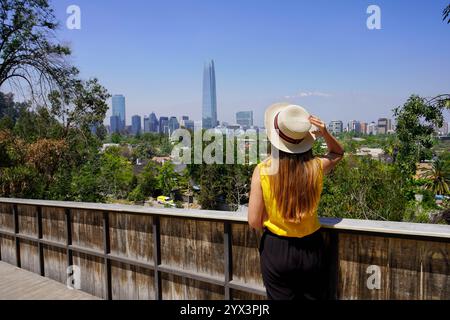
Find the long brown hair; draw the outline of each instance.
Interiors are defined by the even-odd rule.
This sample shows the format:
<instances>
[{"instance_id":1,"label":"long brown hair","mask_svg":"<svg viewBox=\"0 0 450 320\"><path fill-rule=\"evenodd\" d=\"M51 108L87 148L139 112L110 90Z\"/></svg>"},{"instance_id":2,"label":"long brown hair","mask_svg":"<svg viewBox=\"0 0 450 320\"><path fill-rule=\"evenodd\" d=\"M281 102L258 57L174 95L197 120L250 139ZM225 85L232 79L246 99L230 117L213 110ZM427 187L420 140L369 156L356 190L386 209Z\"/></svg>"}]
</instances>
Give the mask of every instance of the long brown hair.
<instances>
[{"instance_id":1,"label":"long brown hair","mask_svg":"<svg viewBox=\"0 0 450 320\"><path fill-rule=\"evenodd\" d=\"M278 173L269 176L272 197L276 203L279 210L287 221L297 223L301 221L304 216L313 214L319 201L322 188L322 173L320 160L314 157L311 149L305 153L295 154L288 153L278 150L278 155L272 154L273 161L278 159Z\"/></svg>"}]
</instances>

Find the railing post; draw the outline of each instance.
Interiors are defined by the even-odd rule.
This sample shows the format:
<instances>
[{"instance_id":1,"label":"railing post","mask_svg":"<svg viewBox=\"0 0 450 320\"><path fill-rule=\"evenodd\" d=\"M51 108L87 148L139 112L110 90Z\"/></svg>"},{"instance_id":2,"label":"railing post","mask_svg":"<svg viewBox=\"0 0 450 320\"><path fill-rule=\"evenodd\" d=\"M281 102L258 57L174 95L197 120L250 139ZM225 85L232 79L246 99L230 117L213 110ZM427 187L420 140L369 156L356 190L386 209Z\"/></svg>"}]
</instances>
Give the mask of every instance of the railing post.
<instances>
[{"instance_id":1,"label":"railing post","mask_svg":"<svg viewBox=\"0 0 450 320\"><path fill-rule=\"evenodd\" d=\"M112 296L111 275L111 261L108 257L108 254L110 254L110 245L109 214L106 210L104 213L103 211L103 236L104 252L105 256L104 260L105 268L105 281L106 299L108 300L112 300Z\"/></svg>"},{"instance_id":2,"label":"railing post","mask_svg":"<svg viewBox=\"0 0 450 320\"><path fill-rule=\"evenodd\" d=\"M231 289L229 284L232 279L232 230L230 222L226 221L224 223L224 261L225 281L225 285L224 292L226 300L232 300L231 293Z\"/></svg>"},{"instance_id":3,"label":"railing post","mask_svg":"<svg viewBox=\"0 0 450 320\"><path fill-rule=\"evenodd\" d=\"M155 296L155 300L162 300L162 288L161 273L159 269L159 265L161 264L161 249L160 226L160 220L158 216L154 215L152 217L152 224L153 248L154 274Z\"/></svg>"},{"instance_id":4,"label":"railing post","mask_svg":"<svg viewBox=\"0 0 450 320\"><path fill-rule=\"evenodd\" d=\"M36 215L37 231L38 235L37 236L38 240L38 244L39 264L39 272L41 276L45 276L44 261L43 245L40 240L42 240L43 236L42 223L42 210L41 206L37 206Z\"/></svg>"},{"instance_id":5,"label":"railing post","mask_svg":"<svg viewBox=\"0 0 450 320\"><path fill-rule=\"evenodd\" d=\"M339 270L339 238L337 230L328 230L329 238L328 254L329 258L328 283L329 292L328 293L328 300L338 300L338 292Z\"/></svg>"},{"instance_id":6,"label":"railing post","mask_svg":"<svg viewBox=\"0 0 450 320\"><path fill-rule=\"evenodd\" d=\"M18 215L17 204L13 204L13 211L14 231L15 246L16 260L16 266L20 268L21 268L20 249L20 241L17 235L18 235L19 231L19 222Z\"/></svg>"},{"instance_id":7,"label":"railing post","mask_svg":"<svg viewBox=\"0 0 450 320\"><path fill-rule=\"evenodd\" d=\"M73 256L72 249L71 251L70 247L72 244L72 234L71 215L71 210L68 208L65 209L66 229L66 234L67 254L67 267L69 267L73 265Z\"/></svg>"}]
</instances>

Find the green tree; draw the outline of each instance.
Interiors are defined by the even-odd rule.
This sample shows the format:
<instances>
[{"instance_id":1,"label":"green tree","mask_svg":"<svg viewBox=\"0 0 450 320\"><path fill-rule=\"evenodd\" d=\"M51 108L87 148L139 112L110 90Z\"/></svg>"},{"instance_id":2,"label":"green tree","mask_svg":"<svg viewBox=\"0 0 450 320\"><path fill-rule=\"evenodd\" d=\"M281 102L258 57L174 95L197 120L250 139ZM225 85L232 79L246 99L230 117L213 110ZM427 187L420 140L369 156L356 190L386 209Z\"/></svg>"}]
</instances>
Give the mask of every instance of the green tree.
<instances>
[{"instance_id":1,"label":"green tree","mask_svg":"<svg viewBox=\"0 0 450 320\"><path fill-rule=\"evenodd\" d=\"M170 195L173 190L178 186L179 175L176 171L175 173L175 168L173 164L171 162L167 161L161 166L160 166L157 178L158 184L158 188L162 191L164 195Z\"/></svg>"},{"instance_id":2,"label":"green tree","mask_svg":"<svg viewBox=\"0 0 450 320\"><path fill-rule=\"evenodd\" d=\"M145 167L141 175L140 176L140 186L142 193L146 196L158 196L159 185L158 180L158 166L155 162L151 161L149 161Z\"/></svg>"},{"instance_id":3,"label":"green tree","mask_svg":"<svg viewBox=\"0 0 450 320\"><path fill-rule=\"evenodd\" d=\"M450 3L443 11L443 21L447 20L447 24L450 24Z\"/></svg>"},{"instance_id":4,"label":"green tree","mask_svg":"<svg viewBox=\"0 0 450 320\"><path fill-rule=\"evenodd\" d=\"M393 165L388 165L367 156L361 157L351 155L344 158L337 166L331 175L325 177L323 190L319 208L320 216L363 219L401 221L407 204L407 199L405 193L407 184L403 176L397 167Z\"/></svg>"},{"instance_id":5,"label":"green tree","mask_svg":"<svg viewBox=\"0 0 450 320\"><path fill-rule=\"evenodd\" d=\"M450 169L448 165L444 160L437 158L432 162L432 168L425 173L425 177L431 181L426 183L426 188L439 195L447 195L450 193L449 188L449 183Z\"/></svg>"},{"instance_id":6,"label":"green tree","mask_svg":"<svg viewBox=\"0 0 450 320\"><path fill-rule=\"evenodd\" d=\"M59 44L55 36L55 31L58 27L58 23L55 17L54 13L47 0L1 0L0 5L0 86L8 82L13 86L22 89L26 86L31 89L33 98L40 98L45 99L47 93L56 88L62 89L67 87L68 83L78 74L78 70L74 67L67 63L66 57L70 55L70 49L66 46Z\"/></svg>"},{"instance_id":7,"label":"green tree","mask_svg":"<svg viewBox=\"0 0 450 320\"><path fill-rule=\"evenodd\" d=\"M100 162L100 178L101 184L104 188L106 195L115 197L116 198L125 198L130 190L130 186L133 176L132 165L127 159L120 155L120 149L115 147L109 147L102 156Z\"/></svg>"},{"instance_id":8,"label":"green tree","mask_svg":"<svg viewBox=\"0 0 450 320\"><path fill-rule=\"evenodd\" d=\"M396 130L399 142L397 160L399 166L404 173L411 176L415 173L417 162L427 157L434 141L434 126L441 127L443 123L443 117L442 110L444 106L443 100L427 100L416 95L412 95L403 106L393 109L396 120Z\"/></svg>"}]
</instances>

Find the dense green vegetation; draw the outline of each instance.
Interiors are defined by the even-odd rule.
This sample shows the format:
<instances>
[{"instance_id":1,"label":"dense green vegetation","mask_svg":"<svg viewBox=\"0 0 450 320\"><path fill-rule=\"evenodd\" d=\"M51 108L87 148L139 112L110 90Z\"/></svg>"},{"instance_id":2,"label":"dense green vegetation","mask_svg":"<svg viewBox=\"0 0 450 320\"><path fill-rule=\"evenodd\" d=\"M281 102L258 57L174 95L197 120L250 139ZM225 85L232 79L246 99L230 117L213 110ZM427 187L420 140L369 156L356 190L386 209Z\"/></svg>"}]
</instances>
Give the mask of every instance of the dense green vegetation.
<instances>
[{"instance_id":1,"label":"dense green vegetation","mask_svg":"<svg viewBox=\"0 0 450 320\"><path fill-rule=\"evenodd\" d=\"M184 194L192 197L203 209L224 209L235 210L248 202L250 180L255 164L193 164L178 167L170 161L161 163L152 159L171 155L173 144L167 136L147 133L136 136L107 135L103 123L107 109L108 91L95 79L84 80L78 78L78 70L64 59L70 56L70 50L56 42L53 36L57 23L46 0L7 0L1 2L1 18L10 22L2 24L0 32L2 43L0 54L0 86L17 78L16 86L31 88L31 94L25 102L16 102L13 95L0 92L0 196L62 200L101 202L115 202L119 201L140 202L162 195L179 196ZM325 180L319 211L322 216L421 222L439 221L436 214L448 208L448 200L436 205L435 195L449 196L450 162L449 146L435 138L433 126L442 126L443 114L450 108L450 95L442 95L429 99L412 95L404 104L393 109L397 125L396 134L370 136L344 132L339 138L347 153L344 159ZM378 160L365 156L355 156L360 147L382 148L390 160ZM421 177L416 177L417 164L430 159L430 166ZM313 151L317 156L325 152L320 140L315 143ZM104 143L117 144L103 151ZM13 52L20 53L12 60ZM95 135L90 129L96 125ZM43 75L36 80L35 74ZM17 74L13 70L24 71ZM203 149L209 144L204 142Z\"/></svg>"}]
</instances>

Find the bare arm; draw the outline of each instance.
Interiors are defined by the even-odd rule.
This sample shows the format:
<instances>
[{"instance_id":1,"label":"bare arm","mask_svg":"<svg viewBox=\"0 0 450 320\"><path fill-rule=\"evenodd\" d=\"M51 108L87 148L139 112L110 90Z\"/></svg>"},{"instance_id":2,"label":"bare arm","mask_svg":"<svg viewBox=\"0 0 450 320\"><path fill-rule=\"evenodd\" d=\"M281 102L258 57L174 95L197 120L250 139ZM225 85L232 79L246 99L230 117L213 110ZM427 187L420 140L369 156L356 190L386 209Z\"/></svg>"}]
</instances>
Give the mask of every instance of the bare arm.
<instances>
[{"instance_id":1,"label":"bare arm","mask_svg":"<svg viewBox=\"0 0 450 320\"><path fill-rule=\"evenodd\" d=\"M324 138L327 145L328 150L328 154L324 157L321 158L324 170L325 173L329 173L336 165L342 158L344 154L344 150L342 146L332 134L330 134L326 128L326 125L318 118L310 115L310 122L314 125L319 128L319 134Z\"/></svg>"},{"instance_id":2,"label":"bare arm","mask_svg":"<svg viewBox=\"0 0 450 320\"><path fill-rule=\"evenodd\" d=\"M266 216L265 206L263 196L260 180L260 175L258 166L256 167L253 173L251 185L248 213L248 222L251 227L255 229L262 229L264 220Z\"/></svg>"}]
</instances>

